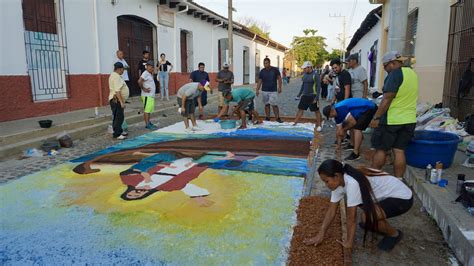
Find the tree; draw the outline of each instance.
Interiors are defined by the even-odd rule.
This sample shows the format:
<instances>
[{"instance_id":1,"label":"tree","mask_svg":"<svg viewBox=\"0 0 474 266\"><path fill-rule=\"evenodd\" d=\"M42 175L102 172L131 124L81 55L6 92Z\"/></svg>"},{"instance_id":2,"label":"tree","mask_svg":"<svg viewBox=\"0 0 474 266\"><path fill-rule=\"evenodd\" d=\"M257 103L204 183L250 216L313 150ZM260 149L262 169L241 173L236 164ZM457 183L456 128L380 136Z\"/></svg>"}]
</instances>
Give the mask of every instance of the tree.
<instances>
[{"instance_id":1,"label":"tree","mask_svg":"<svg viewBox=\"0 0 474 266\"><path fill-rule=\"evenodd\" d=\"M264 22L260 21L253 17L248 16L244 16L238 20L240 24L241 24L247 27L252 32L270 39L270 26Z\"/></svg>"},{"instance_id":2,"label":"tree","mask_svg":"<svg viewBox=\"0 0 474 266\"><path fill-rule=\"evenodd\" d=\"M342 57L342 53L344 53L339 49L333 49L332 52L327 55L326 60L327 61L331 61L333 59L340 58Z\"/></svg>"},{"instance_id":3,"label":"tree","mask_svg":"<svg viewBox=\"0 0 474 266\"><path fill-rule=\"evenodd\" d=\"M315 35L318 31L315 29L303 29L304 36L294 36L292 41L291 46L292 53L297 61L298 65L302 65L304 61L310 61L314 66L319 67L324 63L327 57L328 53L326 49L325 38L321 36Z\"/></svg>"}]
</instances>

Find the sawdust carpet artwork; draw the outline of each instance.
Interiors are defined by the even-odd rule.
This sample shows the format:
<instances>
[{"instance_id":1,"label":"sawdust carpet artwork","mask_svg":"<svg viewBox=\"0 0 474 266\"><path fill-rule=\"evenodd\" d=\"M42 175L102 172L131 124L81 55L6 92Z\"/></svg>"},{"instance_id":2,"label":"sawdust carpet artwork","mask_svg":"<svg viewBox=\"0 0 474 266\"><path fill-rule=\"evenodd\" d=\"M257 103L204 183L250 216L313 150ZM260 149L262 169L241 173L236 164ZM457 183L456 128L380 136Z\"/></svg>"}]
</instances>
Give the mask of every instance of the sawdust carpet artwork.
<instances>
[{"instance_id":1,"label":"sawdust carpet artwork","mask_svg":"<svg viewBox=\"0 0 474 266\"><path fill-rule=\"evenodd\" d=\"M288 250L296 220L296 209L303 192L305 177L308 173L307 160L314 129L309 125L294 127L269 123L241 131L217 129L213 123L200 121L204 131L197 134L180 134L179 124L153 132L94 153L0 186L1 238L0 258L1 264L69 264L73 263L118 264L220 265L225 264L282 264L288 260Z\"/></svg>"}]
</instances>

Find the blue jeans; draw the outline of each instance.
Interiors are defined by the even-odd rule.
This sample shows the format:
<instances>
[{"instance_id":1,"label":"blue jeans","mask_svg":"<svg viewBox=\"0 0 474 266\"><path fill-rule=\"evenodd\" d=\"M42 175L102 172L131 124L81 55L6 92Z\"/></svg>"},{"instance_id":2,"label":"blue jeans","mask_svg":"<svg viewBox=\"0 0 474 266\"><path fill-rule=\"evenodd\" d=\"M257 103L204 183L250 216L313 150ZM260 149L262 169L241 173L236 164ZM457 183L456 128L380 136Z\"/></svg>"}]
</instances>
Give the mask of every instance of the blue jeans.
<instances>
[{"instance_id":1,"label":"blue jeans","mask_svg":"<svg viewBox=\"0 0 474 266\"><path fill-rule=\"evenodd\" d=\"M165 95L168 100L169 98L169 92L168 88L169 76L169 72L165 71L160 71L159 73L159 77L162 90L161 91L161 99L162 101Z\"/></svg>"},{"instance_id":2,"label":"blue jeans","mask_svg":"<svg viewBox=\"0 0 474 266\"><path fill-rule=\"evenodd\" d=\"M329 101L331 101L333 99L334 95L334 86L330 84L328 84L327 91L328 89L327 98L325 98Z\"/></svg>"}]
</instances>

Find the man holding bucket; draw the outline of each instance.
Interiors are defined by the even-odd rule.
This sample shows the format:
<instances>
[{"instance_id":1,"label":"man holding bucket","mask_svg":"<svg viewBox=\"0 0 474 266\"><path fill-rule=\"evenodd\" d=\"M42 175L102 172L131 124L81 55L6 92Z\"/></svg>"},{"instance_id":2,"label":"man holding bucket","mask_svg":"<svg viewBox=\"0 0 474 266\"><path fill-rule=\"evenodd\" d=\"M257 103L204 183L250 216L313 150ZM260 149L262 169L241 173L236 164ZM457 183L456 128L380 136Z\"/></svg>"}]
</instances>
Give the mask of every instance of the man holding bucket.
<instances>
[{"instance_id":1,"label":"man holding bucket","mask_svg":"<svg viewBox=\"0 0 474 266\"><path fill-rule=\"evenodd\" d=\"M226 113L230 102L235 102L239 104L234 107L234 113L241 118L241 125L238 129L243 129L247 128L246 119L246 114L247 112L255 125L261 123L259 116L254 107L254 103L255 93L249 89L245 88L236 88L235 90L229 91L224 92L224 98L225 106L214 120L216 122L220 122L220 117Z\"/></svg>"},{"instance_id":2,"label":"man holding bucket","mask_svg":"<svg viewBox=\"0 0 474 266\"><path fill-rule=\"evenodd\" d=\"M418 79L417 75L411 68L403 66L403 62L408 58L402 56L396 51L387 52L383 57L383 62L384 68L388 75L384 81L383 92L383 99L371 122L370 127L375 128L372 138L372 144L376 151L372 163L372 168L381 169L384 165L387 154L391 149L394 154L394 175L397 177L403 177L406 167L405 150L413 136L416 124L416 105L418 97Z\"/></svg>"}]
</instances>

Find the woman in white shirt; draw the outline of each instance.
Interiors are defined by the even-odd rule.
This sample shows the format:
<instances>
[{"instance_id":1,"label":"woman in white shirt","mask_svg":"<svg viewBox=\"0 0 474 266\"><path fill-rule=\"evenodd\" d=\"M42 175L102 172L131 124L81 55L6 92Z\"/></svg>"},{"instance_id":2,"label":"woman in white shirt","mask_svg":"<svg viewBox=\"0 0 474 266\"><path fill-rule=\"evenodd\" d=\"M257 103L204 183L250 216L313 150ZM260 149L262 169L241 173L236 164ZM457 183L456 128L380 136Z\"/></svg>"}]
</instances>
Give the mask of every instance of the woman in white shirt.
<instances>
[{"instance_id":1,"label":"woman in white shirt","mask_svg":"<svg viewBox=\"0 0 474 266\"><path fill-rule=\"evenodd\" d=\"M397 178L386 173L374 169L364 168L356 169L347 164L343 165L340 161L330 159L323 162L318 169L318 173L328 188L332 190L331 197L331 203L319 232L315 237L305 240L305 243L309 245L317 245L321 243L328 228L335 216L338 207L338 203L346 194L347 198L347 240L344 242L339 242L346 248L352 250L356 228L357 207L361 208L363 212L359 226L365 230L364 235L364 242L368 230L382 234L384 237L378 244L379 248L386 251L390 251L402 239L403 235L401 231L394 228L388 223L387 219L407 212L413 206L413 200L412 191L401 181Z\"/></svg>"}]
</instances>

